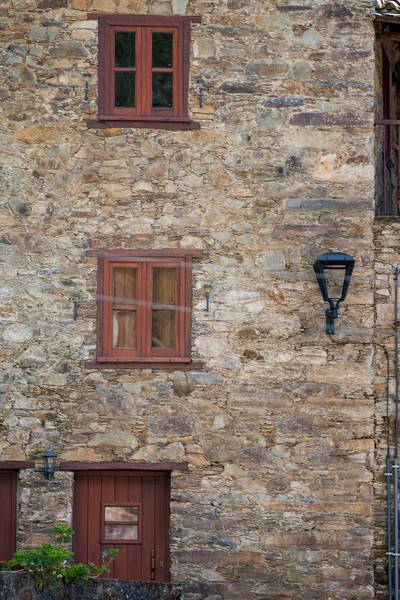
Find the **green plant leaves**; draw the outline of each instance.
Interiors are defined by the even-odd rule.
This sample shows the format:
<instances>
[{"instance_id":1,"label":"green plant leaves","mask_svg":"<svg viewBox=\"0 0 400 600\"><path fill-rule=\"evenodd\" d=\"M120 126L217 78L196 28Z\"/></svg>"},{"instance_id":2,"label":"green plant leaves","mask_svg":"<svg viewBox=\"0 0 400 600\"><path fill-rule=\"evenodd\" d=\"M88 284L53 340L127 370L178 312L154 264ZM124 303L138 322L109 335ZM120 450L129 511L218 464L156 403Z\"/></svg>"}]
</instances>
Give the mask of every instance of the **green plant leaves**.
<instances>
[{"instance_id":1,"label":"green plant leaves","mask_svg":"<svg viewBox=\"0 0 400 600\"><path fill-rule=\"evenodd\" d=\"M15 571L24 571L32 574L38 584L42 586L46 585L55 588L59 587L64 583L78 583L86 580L90 577L97 577L104 573L109 572L109 566L119 553L115 548L102 552L102 564L99 568L93 564L86 565L81 563L77 564L73 562L74 555L71 551L64 548L60 544L70 544L74 531L69 527L58 523L52 529L50 534L56 545L45 543L40 547L20 551L4 566L4 570Z\"/></svg>"}]
</instances>

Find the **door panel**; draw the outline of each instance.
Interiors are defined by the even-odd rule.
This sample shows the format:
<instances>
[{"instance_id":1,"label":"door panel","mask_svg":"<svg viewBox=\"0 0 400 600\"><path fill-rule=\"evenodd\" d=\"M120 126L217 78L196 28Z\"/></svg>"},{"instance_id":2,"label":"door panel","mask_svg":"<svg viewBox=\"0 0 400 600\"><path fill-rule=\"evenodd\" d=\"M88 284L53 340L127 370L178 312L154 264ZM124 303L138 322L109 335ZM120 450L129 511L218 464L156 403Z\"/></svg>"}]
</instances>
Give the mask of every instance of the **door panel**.
<instances>
[{"instance_id":1,"label":"door panel","mask_svg":"<svg viewBox=\"0 0 400 600\"><path fill-rule=\"evenodd\" d=\"M105 549L115 548L119 550L117 558L112 564L109 573L103 577L114 577L119 579L169 581L168 541L169 521L169 474L164 472L79 472L75 473L73 517L74 538L73 547L76 562L91 562L97 565L101 565L101 554ZM113 508L106 511L107 503L111 503ZM109 535L114 537L115 543L107 539ZM117 540L117 532L121 532L121 538Z\"/></svg>"},{"instance_id":2,"label":"door panel","mask_svg":"<svg viewBox=\"0 0 400 600\"><path fill-rule=\"evenodd\" d=\"M0 557L0 561L7 561L12 558L16 550L16 503L17 475L17 471L0 471Z\"/></svg>"}]
</instances>

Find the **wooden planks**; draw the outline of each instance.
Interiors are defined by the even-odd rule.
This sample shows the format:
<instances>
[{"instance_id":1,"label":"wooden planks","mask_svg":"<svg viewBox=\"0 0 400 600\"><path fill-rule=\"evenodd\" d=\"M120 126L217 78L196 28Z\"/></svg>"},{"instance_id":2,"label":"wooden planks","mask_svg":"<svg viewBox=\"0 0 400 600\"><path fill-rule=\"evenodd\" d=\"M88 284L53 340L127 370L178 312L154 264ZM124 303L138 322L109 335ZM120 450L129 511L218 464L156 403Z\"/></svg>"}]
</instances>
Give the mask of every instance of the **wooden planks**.
<instances>
[{"instance_id":1,"label":"wooden planks","mask_svg":"<svg viewBox=\"0 0 400 600\"><path fill-rule=\"evenodd\" d=\"M110 567L110 573L103 575L120 579L169 581L168 541L169 529L169 473L165 471L106 471L76 472L75 477L74 506L73 522L75 531L74 548L76 562L92 562L97 565L101 565L101 552L114 547L119 551L117 558ZM105 505L112 503L117 506L120 501L121 506L138 503L139 509L139 522L140 534L137 539L109 541L105 542L102 536L102 522Z\"/></svg>"},{"instance_id":2,"label":"wooden planks","mask_svg":"<svg viewBox=\"0 0 400 600\"><path fill-rule=\"evenodd\" d=\"M17 471L0 471L0 535L0 561L7 561L11 559L15 552L16 548L16 497L17 475Z\"/></svg>"}]
</instances>

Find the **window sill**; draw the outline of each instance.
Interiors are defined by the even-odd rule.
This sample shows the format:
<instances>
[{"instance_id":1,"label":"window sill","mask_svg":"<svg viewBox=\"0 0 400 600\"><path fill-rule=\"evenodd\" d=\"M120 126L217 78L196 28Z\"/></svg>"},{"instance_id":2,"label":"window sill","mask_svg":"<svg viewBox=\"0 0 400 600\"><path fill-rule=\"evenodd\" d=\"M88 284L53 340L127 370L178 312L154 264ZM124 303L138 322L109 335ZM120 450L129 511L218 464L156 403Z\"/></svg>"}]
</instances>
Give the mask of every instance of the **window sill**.
<instances>
[{"instance_id":1,"label":"window sill","mask_svg":"<svg viewBox=\"0 0 400 600\"><path fill-rule=\"evenodd\" d=\"M164 363L150 362L146 363L142 362L127 362L123 363L113 362L105 362L101 363L97 362L85 362L85 369L100 370L104 369L113 370L118 370L122 369L127 370L148 369L155 370L176 370L181 371L185 370L190 371L199 370L203 370L203 363L199 362L185 363Z\"/></svg>"},{"instance_id":2,"label":"window sill","mask_svg":"<svg viewBox=\"0 0 400 600\"><path fill-rule=\"evenodd\" d=\"M166 119L142 120L134 120L121 119L111 120L88 120L87 125L89 129L126 128L146 128L153 129L176 130L196 130L200 129L200 123L198 122L187 120L170 120Z\"/></svg>"}]
</instances>

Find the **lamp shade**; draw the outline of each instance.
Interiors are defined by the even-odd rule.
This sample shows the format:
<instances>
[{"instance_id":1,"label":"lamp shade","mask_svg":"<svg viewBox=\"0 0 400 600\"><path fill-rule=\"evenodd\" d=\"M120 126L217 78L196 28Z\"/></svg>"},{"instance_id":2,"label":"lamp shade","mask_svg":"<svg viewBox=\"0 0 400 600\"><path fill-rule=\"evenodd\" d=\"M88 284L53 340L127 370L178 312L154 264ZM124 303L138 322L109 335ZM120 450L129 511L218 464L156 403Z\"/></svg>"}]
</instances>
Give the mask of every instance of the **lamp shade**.
<instances>
[{"instance_id":1,"label":"lamp shade","mask_svg":"<svg viewBox=\"0 0 400 600\"><path fill-rule=\"evenodd\" d=\"M52 479L56 470L56 464L57 454L51 449L50 445L48 449L43 455L43 459L44 475L47 479Z\"/></svg>"},{"instance_id":2,"label":"lamp shade","mask_svg":"<svg viewBox=\"0 0 400 600\"><path fill-rule=\"evenodd\" d=\"M339 252L329 252L320 256L314 263L314 269L323 299L331 304L337 305L345 299L348 289L351 277L355 263L355 259L349 255Z\"/></svg>"}]
</instances>

